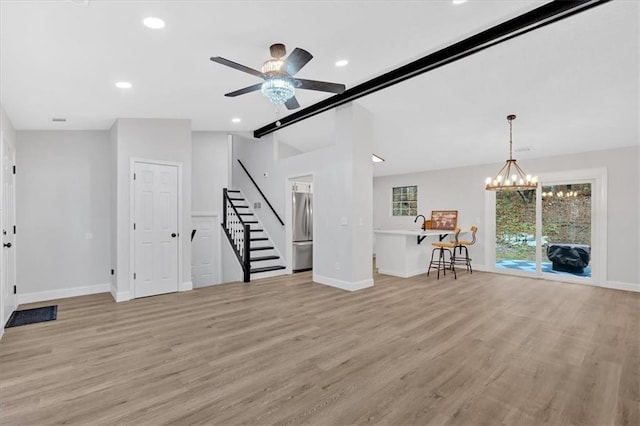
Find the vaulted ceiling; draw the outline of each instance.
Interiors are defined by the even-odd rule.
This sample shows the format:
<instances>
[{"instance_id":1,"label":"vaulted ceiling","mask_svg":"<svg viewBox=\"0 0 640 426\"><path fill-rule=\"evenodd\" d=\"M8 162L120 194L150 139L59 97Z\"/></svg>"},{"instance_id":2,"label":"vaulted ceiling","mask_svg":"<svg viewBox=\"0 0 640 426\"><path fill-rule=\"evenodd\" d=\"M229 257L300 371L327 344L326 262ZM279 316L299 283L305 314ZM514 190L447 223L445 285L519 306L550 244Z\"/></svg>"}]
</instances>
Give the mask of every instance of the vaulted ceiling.
<instances>
[{"instance_id":1,"label":"vaulted ceiling","mask_svg":"<svg viewBox=\"0 0 640 426\"><path fill-rule=\"evenodd\" d=\"M299 72L298 77L355 85L544 3L540 1L473 1L455 5L450 1L250 1L126 1L1 1L0 6L0 101L17 129L108 129L118 117L191 118L194 130L215 130L246 134L289 113L285 108L279 111L257 92L230 99L222 94L259 82L256 77L210 62L210 56L221 56L257 69L269 56L269 45L276 42L309 50L315 58ZM374 167L374 174L383 175L504 161L508 153L507 113L515 113L514 146L518 160L639 144L639 4L635 1L613 1L356 101L374 114L374 151L387 161ZM333 113L329 112L277 132L277 139L304 152L332 143ZM301 90L296 95L303 108L331 94ZM142 25L143 17L158 16L167 22L163 30L151 30ZM132 89L117 89L115 81L131 81ZM51 122L52 117L67 117L67 123ZM350 62L343 68L334 66L342 58ZM243 119L238 125L231 122L233 116Z\"/></svg>"}]
</instances>

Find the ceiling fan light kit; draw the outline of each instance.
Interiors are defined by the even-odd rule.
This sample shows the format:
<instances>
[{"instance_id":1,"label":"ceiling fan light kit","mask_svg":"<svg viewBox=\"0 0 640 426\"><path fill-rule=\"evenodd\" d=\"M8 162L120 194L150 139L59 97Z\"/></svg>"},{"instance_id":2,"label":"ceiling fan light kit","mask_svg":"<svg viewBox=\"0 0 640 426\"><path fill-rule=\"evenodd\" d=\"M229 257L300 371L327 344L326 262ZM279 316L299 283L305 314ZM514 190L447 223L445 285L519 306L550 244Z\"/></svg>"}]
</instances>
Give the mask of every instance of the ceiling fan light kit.
<instances>
[{"instance_id":1,"label":"ceiling fan light kit","mask_svg":"<svg viewBox=\"0 0 640 426\"><path fill-rule=\"evenodd\" d=\"M314 57L304 49L296 48L287 58L283 59L286 54L286 47L279 42L270 46L271 58L264 62L260 71L242 65L221 57L210 57L211 61L260 77L265 82L257 84L225 94L228 97L233 97L259 90L268 100L277 105L283 104L290 110L300 107L295 96L295 88L337 93L345 92L346 85L313 80L299 79L292 77Z\"/></svg>"},{"instance_id":2,"label":"ceiling fan light kit","mask_svg":"<svg viewBox=\"0 0 640 426\"><path fill-rule=\"evenodd\" d=\"M265 80L261 87L261 91L264 96L273 103L277 105L283 104L295 95L295 89L293 84L290 79L282 77L276 77Z\"/></svg>"}]
</instances>

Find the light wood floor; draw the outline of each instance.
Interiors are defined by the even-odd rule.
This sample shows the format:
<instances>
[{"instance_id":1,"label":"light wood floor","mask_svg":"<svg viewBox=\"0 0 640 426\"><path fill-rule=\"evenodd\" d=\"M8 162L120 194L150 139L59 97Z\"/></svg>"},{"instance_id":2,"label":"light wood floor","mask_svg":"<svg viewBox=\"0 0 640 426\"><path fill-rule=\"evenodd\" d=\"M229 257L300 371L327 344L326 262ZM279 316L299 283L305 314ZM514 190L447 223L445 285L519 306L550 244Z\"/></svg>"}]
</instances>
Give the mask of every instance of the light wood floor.
<instances>
[{"instance_id":1,"label":"light wood floor","mask_svg":"<svg viewBox=\"0 0 640 426\"><path fill-rule=\"evenodd\" d=\"M345 425L349 424L572 425L640 425L640 294L493 274L460 272L458 280L421 276L406 280L376 275L374 288L350 293L310 282L310 272L246 284L236 283L117 304L106 294L58 300L58 321L7 329L0 345L0 424L212 424Z\"/></svg>"}]
</instances>

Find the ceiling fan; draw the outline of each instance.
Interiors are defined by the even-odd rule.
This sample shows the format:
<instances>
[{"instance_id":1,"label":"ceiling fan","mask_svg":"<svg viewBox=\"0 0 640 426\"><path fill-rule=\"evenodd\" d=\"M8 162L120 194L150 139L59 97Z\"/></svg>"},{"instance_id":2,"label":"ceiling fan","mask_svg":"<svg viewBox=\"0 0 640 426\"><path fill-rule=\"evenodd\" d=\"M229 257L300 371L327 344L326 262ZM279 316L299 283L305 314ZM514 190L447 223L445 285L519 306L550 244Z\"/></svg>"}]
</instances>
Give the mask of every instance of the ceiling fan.
<instances>
[{"instance_id":1,"label":"ceiling fan","mask_svg":"<svg viewBox=\"0 0 640 426\"><path fill-rule=\"evenodd\" d=\"M245 72L264 79L264 82L224 94L228 97L233 97L259 90L272 102L279 105L284 104L289 110L298 108L300 106L295 96L295 88L320 91L340 94L345 91L346 86L342 84L296 78L292 77L309 62L313 57L309 52L303 49L297 48L285 59L286 49L284 44L277 43L270 46L270 51L272 58L265 61L260 71L245 66L221 57L210 57L211 61Z\"/></svg>"}]
</instances>

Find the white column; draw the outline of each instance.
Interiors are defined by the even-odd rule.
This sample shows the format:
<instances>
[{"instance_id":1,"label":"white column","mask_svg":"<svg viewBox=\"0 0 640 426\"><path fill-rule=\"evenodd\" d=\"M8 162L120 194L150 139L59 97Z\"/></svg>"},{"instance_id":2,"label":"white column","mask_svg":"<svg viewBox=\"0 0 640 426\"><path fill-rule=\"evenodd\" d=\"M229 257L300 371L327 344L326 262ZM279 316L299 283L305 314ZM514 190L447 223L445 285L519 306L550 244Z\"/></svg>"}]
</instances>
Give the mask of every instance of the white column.
<instances>
[{"instance_id":1,"label":"white column","mask_svg":"<svg viewBox=\"0 0 640 426\"><path fill-rule=\"evenodd\" d=\"M371 115L366 109L356 104L350 103L336 109L335 147L332 151L331 161L325 161L314 180L314 199L317 215L315 221L317 227L314 236L315 259L313 281L353 291L373 285L372 272L372 164L371 160L372 148L372 122Z\"/></svg>"}]
</instances>

